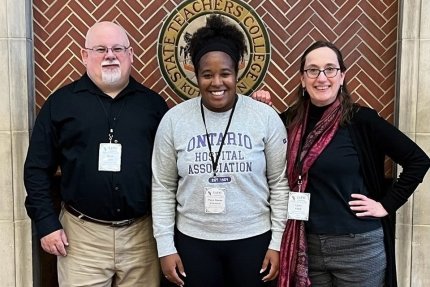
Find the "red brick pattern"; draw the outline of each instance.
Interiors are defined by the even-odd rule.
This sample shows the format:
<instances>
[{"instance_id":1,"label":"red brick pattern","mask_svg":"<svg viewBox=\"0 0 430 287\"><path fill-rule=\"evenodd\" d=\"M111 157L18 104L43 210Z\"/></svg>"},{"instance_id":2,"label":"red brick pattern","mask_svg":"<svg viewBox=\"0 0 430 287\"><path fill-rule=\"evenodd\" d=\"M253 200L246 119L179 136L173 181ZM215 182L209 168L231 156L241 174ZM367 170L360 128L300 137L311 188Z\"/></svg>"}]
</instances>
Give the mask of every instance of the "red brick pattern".
<instances>
[{"instance_id":1,"label":"red brick pattern","mask_svg":"<svg viewBox=\"0 0 430 287\"><path fill-rule=\"evenodd\" d=\"M253 7L267 25L272 45L272 61L262 86L276 95L274 101L276 108L283 111L292 100L292 95L298 83L298 59L305 48L317 39L326 39L335 43L340 47L344 54L348 68L347 79L354 99L379 111L383 117L393 121L396 64L398 0L366 1L360 0L338 1L319 0L315 1L277 0L268 1L252 0L246 2ZM133 72L133 76L155 90L160 92L171 106L182 101L167 85L161 75L156 57L156 42L163 20L181 1L164 0L150 1L125 0L107 1L96 0L78 1L45 0L33 2L35 51L36 91L36 103L39 108L53 90L79 77L84 68L80 61L80 49L83 44L86 31L95 21L108 20L114 21L125 27L129 33L136 56Z\"/></svg>"}]
</instances>

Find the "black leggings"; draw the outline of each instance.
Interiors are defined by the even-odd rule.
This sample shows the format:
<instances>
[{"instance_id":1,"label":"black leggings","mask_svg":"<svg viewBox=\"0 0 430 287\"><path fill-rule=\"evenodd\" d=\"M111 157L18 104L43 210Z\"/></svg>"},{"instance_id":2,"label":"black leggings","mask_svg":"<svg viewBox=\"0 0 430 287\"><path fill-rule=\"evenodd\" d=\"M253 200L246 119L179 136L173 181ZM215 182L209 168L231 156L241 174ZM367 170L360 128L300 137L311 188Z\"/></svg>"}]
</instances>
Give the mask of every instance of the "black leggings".
<instances>
[{"instance_id":1,"label":"black leggings","mask_svg":"<svg viewBox=\"0 0 430 287\"><path fill-rule=\"evenodd\" d=\"M184 280L187 287L242 287L253 287L270 286L262 281L270 267L264 273L260 274L261 267L271 239L271 232L269 231L264 234L245 239L226 241L211 241L198 239L182 234L176 229L175 244L184 266L185 271L187 276Z\"/></svg>"}]
</instances>

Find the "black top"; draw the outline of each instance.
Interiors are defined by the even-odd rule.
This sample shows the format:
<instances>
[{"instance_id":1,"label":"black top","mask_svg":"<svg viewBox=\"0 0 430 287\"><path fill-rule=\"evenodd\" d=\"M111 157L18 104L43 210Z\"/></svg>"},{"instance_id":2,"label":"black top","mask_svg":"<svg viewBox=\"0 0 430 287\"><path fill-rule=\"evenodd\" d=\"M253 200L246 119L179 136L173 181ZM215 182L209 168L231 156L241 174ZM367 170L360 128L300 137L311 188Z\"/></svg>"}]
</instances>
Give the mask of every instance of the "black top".
<instances>
[{"instance_id":1,"label":"black top","mask_svg":"<svg viewBox=\"0 0 430 287\"><path fill-rule=\"evenodd\" d=\"M307 232L321 234L335 234L364 233L375 229L381 226L380 220L375 218L358 218L351 210L348 203L351 199L351 193L357 193L369 196L360 168L357 152L352 142L348 129L345 127L340 127L331 141L318 157L310 169L308 177L308 184L305 192L311 193L310 204L310 212L309 219L306 223ZM330 106L318 107L310 104L306 135L310 132L321 118L323 113Z\"/></svg>"},{"instance_id":2,"label":"black top","mask_svg":"<svg viewBox=\"0 0 430 287\"><path fill-rule=\"evenodd\" d=\"M151 160L154 137L160 120L168 108L163 98L153 91L143 86L130 77L129 85L113 99L101 91L85 74L82 78L56 91L47 99L36 120L24 168L24 180L28 195L25 203L28 214L34 221L40 238L54 231L62 228L53 206L51 188L53 177L59 165L61 170L61 200L89 216L104 220L120 220L138 217L150 213L151 171ZM100 144L109 142L109 129L113 129L113 141L122 144L121 168L120 172L98 171L99 149Z\"/></svg>"},{"instance_id":3,"label":"black top","mask_svg":"<svg viewBox=\"0 0 430 287\"><path fill-rule=\"evenodd\" d=\"M344 127L340 127L332 140L320 155L309 171L308 183L306 191L311 193L309 221L305 222L308 233L327 234L338 234L361 233L367 232L375 229L381 227L380 219L374 218L363 218L355 216L348 203L352 199L350 194L354 193L369 196L360 168L357 152L352 143L348 129Z\"/></svg>"}]
</instances>

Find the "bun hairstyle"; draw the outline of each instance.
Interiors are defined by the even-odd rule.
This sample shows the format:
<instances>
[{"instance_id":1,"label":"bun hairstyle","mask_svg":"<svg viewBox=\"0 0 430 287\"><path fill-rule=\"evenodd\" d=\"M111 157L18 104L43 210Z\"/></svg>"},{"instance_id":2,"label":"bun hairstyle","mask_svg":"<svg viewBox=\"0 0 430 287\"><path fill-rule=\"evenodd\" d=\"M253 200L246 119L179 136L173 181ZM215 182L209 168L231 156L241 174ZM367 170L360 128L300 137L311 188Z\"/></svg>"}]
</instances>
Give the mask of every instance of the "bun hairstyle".
<instances>
[{"instance_id":1,"label":"bun hairstyle","mask_svg":"<svg viewBox=\"0 0 430 287\"><path fill-rule=\"evenodd\" d=\"M244 35L235 25L228 23L224 17L217 14L213 14L207 18L207 22L205 26L200 28L195 32L193 33L190 44L190 51L191 57L194 67L195 74L198 75L199 64L201 57L205 54L212 51L222 51L229 55L232 59L235 65L235 71L237 75L240 61L247 52L247 49Z\"/></svg>"}]
</instances>

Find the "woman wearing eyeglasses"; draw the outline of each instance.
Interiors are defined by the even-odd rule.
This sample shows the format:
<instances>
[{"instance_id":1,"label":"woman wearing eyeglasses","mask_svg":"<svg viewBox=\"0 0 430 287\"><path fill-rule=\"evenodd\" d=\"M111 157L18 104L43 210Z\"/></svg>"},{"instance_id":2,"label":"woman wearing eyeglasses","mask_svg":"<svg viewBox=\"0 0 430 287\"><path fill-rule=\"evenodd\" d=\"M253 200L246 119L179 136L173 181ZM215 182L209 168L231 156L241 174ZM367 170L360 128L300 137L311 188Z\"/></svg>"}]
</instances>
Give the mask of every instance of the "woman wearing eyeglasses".
<instances>
[{"instance_id":1,"label":"woman wearing eyeglasses","mask_svg":"<svg viewBox=\"0 0 430 287\"><path fill-rule=\"evenodd\" d=\"M288 131L287 174L291 190L289 198L289 219L286 228L281 246L279 286L360 286L397 286L394 257L394 231L389 219L405 202L422 180L430 165L429 157L409 138L382 118L373 110L353 103L347 89L345 80L346 68L340 50L330 42L317 41L302 54L300 67L301 81L296 102L283 114ZM384 161L386 155L402 166L403 171L393 184L387 185L384 176ZM308 206L293 205L295 196L310 198ZM300 215L290 213L297 208L304 210ZM265 95L260 93L255 96L261 100ZM309 213L304 212L309 206Z\"/></svg>"}]
</instances>

